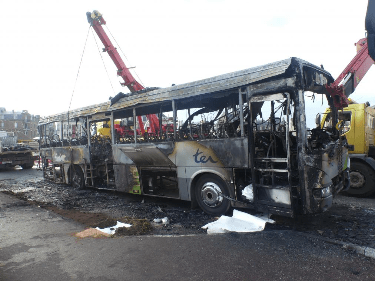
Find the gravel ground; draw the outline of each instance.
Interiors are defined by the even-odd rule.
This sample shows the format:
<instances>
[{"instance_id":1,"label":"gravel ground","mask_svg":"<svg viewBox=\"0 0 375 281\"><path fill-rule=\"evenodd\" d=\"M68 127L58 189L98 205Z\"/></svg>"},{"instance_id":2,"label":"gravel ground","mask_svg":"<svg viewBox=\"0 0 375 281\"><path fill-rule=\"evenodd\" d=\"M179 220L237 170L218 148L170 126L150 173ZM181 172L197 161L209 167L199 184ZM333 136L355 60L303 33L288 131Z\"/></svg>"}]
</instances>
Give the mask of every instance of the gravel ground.
<instances>
[{"instance_id":1,"label":"gravel ground","mask_svg":"<svg viewBox=\"0 0 375 281\"><path fill-rule=\"evenodd\" d=\"M199 209L190 209L190 202L127 194L110 191L96 190L92 189L76 190L67 185L52 183L43 179L40 171L34 170L11 170L0 171L0 191L16 196L31 203L58 213L65 217L70 218L89 227L96 226L109 226L115 219L132 220L136 219L148 222L152 227L145 227L144 234L166 235L181 235L205 233L201 227L206 224L215 220L215 218L205 214ZM298 217L293 219L281 217L272 217L277 223L266 225L266 231L279 230L292 230L321 236L342 241L375 248L375 197L369 198L356 198L339 195L335 198L333 207L325 213ZM168 217L170 223L166 224L154 223L153 219ZM132 234L143 234L141 230ZM144 223L139 225L144 227Z\"/></svg>"}]
</instances>

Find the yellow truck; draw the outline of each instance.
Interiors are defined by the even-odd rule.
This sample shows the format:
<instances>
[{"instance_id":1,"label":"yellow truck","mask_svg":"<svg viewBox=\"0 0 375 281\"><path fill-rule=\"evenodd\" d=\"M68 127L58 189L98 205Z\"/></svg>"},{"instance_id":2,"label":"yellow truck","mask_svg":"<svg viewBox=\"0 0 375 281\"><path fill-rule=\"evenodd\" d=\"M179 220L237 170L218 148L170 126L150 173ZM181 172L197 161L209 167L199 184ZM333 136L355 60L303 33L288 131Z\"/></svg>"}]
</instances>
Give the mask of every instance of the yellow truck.
<instances>
[{"instance_id":1,"label":"yellow truck","mask_svg":"<svg viewBox=\"0 0 375 281\"><path fill-rule=\"evenodd\" d=\"M0 131L0 170L4 168L15 167L16 165L20 166L24 169L30 169L34 166L34 161L38 159L38 156L35 156L33 152L37 150L27 145L22 145L17 142L17 136L14 136L14 133L9 133L4 131Z\"/></svg>"},{"instance_id":2,"label":"yellow truck","mask_svg":"<svg viewBox=\"0 0 375 281\"><path fill-rule=\"evenodd\" d=\"M339 113L339 119L342 120L341 126L342 134L346 136L348 142L352 147L352 151L349 151L350 161L350 189L346 191L347 194L360 197L366 197L375 193L375 141L374 137L375 133L375 109L367 103L356 103L350 100L350 104ZM322 117L321 126L324 128L335 126L338 124L332 124L330 112L328 108Z\"/></svg>"},{"instance_id":3,"label":"yellow truck","mask_svg":"<svg viewBox=\"0 0 375 281\"><path fill-rule=\"evenodd\" d=\"M331 112L328 108L323 115L319 115L316 121L317 125L323 128L339 129L341 134L346 136L347 141L349 145L350 173L350 188L345 191L347 194L360 197L366 197L375 193L375 143L374 139L375 123L375 109L371 107L368 103L363 103L359 104L344 97L349 97L355 90L358 85L369 69L374 64L375 58L375 0L369 0L365 21L365 26L367 33L367 37L361 39L355 44L357 48L357 54L334 82L326 87L333 98L332 102L340 109L338 116L339 121L336 125L332 120L336 116L331 116Z\"/></svg>"}]
</instances>

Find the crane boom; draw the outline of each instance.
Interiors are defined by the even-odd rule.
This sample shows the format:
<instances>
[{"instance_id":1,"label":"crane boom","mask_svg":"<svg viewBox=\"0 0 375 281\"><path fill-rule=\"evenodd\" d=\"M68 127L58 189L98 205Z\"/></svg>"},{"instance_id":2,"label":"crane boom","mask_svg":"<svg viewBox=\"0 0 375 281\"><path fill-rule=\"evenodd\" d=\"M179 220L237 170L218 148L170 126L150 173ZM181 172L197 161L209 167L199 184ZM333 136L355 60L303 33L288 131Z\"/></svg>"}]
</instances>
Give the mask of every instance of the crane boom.
<instances>
[{"instance_id":1,"label":"crane boom","mask_svg":"<svg viewBox=\"0 0 375 281\"><path fill-rule=\"evenodd\" d=\"M343 71L334 82L326 86L327 90L333 98L335 106L341 109L348 106L349 103L348 98L350 94L352 94L362 79L370 68L374 63L373 59L370 57L369 52L367 40L368 39L364 38L359 40L356 44L357 48L357 54L346 67Z\"/></svg>"},{"instance_id":2,"label":"crane boom","mask_svg":"<svg viewBox=\"0 0 375 281\"><path fill-rule=\"evenodd\" d=\"M113 45L103 28L102 25L105 25L106 23L101 13L96 10L95 9L92 13L88 12L86 13L87 19L89 23L93 28L97 34L104 46L103 51L108 53L117 68L117 75L122 77L125 82L120 84L127 87L133 93L144 89L144 87L134 78L125 64L117 50ZM159 125L158 119L156 115L152 114L153 115L147 115L147 119L149 120L151 132L155 134L160 130ZM145 131L143 124L142 117L138 115L138 121L142 135L144 135Z\"/></svg>"},{"instance_id":3,"label":"crane boom","mask_svg":"<svg viewBox=\"0 0 375 281\"><path fill-rule=\"evenodd\" d=\"M357 53L356 55L347 66L334 82L326 86L327 90L332 97L335 106L340 109L347 107L349 103L348 99L349 95L353 93L359 83L373 64L375 59L375 0L369 0L365 21L365 27L368 33L366 38L361 39L356 43L357 49Z\"/></svg>"},{"instance_id":4,"label":"crane boom","mask_svg":"<svg viewBox=\"0 0 375 281\"><path fill-rule=\"evenodd\" d=\"M108 53L117 68L117 74L122 77L125 82L120 84L128 87L131 92L135 92L144 89L144 88L140 83L136 81L123 61L117 50L113 45L107 35L102 26L102 25L107 23L102 16L98 11L94 10L92 13L88 12L86 13L88 21L95 31L102 42L104 46L103 51Z\"/></svg>"}]
</instances>

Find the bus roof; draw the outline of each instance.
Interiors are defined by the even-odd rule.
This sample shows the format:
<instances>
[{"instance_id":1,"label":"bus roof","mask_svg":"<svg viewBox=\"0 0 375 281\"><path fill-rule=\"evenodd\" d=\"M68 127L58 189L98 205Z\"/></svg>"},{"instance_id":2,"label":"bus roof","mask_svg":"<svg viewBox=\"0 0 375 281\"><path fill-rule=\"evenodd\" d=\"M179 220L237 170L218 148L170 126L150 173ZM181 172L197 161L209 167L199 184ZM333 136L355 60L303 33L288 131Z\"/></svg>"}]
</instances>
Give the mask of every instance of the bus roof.
<instances>
[{"instance_id":1,"label":"bus roof","mask_svg":"<svg viewBox=\"0 0 375 281\"><path fill-rule=\"evenodd\" d=\"M228 99L229 96L238 96L238 89L248 86L250 86L251 95L282 92L294 92L299 89L306 91L310 91L326 94L325 85L333 82L334 80L328 72L319 67L297 58L292 57L284 60L275 62L260 66L221 75L192 82L154 90L147 92L138 92L127 94L117 102L111 105L110 101L86 107L80 108L66 112L41 118L39 125L60 121L67 121L69 115L69 119L97 115L103 115L121 110L128 109L130 113L126 116L132 116L130 112L133 107L140 108L140 114L144 114L159 113L160 104L173 100L182 102L178 109L189 108L194 108L198 96L200 100L214 98L216 102L220 103L220 99ZM149 111L143 112L147 106ZM163 109L169 109L163 106ZM124 115L117 117L125 117Z\"/></svg>"}]
</instances>

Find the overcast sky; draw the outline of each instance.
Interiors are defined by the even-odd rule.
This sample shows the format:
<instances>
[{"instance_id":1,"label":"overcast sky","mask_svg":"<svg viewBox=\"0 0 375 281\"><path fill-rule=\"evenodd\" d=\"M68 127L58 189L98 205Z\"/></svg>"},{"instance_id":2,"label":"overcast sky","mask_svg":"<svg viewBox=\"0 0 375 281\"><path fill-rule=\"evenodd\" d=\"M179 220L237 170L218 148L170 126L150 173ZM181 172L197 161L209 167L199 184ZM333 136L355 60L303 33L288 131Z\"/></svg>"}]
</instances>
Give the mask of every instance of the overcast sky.
<instances>
[{"instance_id":1,"label":"overcast sky","mask_svg":"<svg viewBox=\"0 0 375 281\"><path fill-rule=\"evenodd\" d=\"M134 67L141 83L147 87L162 87L189 82L268 63L294 56L318 65L323 64L335 79L356 54L354 43L365 36L365 16L368 0L346 1L341 0L289 1L270 1L204 0L194 1L184 0L158 1L154 0L120 1L83 1L1 0L2 16L0 53L1 69L1 107L15 111L27 110L31 113L44 116L68 110L71 96L74 91L71 109L108 101L108 97L127 90L120 86L115 67L106 53L102 53L108 74L105 69L95 41L102 47L101 43L89 29L85 12L99 10L107 22L107 27L128 59L123 58L128 67ZM375 71L373 67L361 82L353 96L356 101L375 103ZM76 78L83 53L83 58L77 82ZM85 52L83 45L89 32Z\"/></svg>"}]
</instances>

